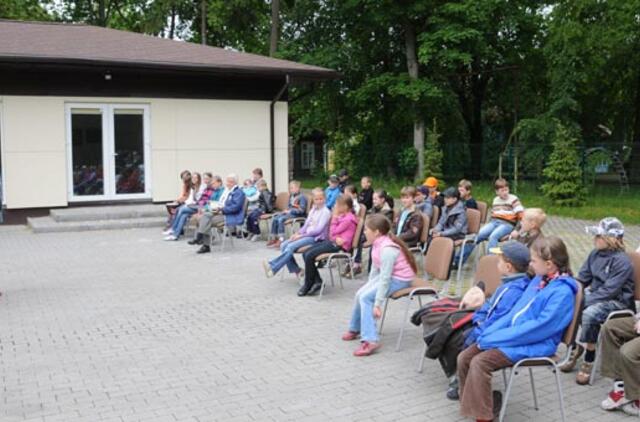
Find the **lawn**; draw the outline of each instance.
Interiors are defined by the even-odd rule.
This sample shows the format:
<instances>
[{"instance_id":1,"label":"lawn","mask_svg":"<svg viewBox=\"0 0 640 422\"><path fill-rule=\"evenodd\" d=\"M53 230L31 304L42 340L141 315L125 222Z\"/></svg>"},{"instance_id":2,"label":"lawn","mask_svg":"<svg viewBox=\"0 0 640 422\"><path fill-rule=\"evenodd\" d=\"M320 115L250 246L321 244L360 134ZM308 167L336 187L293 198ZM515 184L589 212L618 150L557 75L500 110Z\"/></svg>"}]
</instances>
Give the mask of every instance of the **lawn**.
<instances>
[{"instance_id":1,"label":"lawn","mask_svg":"<svg viewBox=\"0 0 640 422\"><path fill-rule=\"evenodd\" d=\"M613 216L617 217L626 224L640 224L640 186L632 186L628 192L620 193L619 185L597 185L591 189L588 195L586 204L581 207L561 207L553 205L540 193L535 182L528 181L519 183L517 194L520 198L525 207L536 207L543 208L547 214L589 220L598 220L607 216ZM495 195L493 191L492 183L488 181L474 182L473 194L476 199L484 201L490 204ZM374 178L374 188L382 187L394 196L398 198L400 190L405 183L397 180L389 180L380 184L380 179ZM314 178L302 179L303 187L308 189L318 186L326 187L324 179Z\"/></svg>"}]
</instances>

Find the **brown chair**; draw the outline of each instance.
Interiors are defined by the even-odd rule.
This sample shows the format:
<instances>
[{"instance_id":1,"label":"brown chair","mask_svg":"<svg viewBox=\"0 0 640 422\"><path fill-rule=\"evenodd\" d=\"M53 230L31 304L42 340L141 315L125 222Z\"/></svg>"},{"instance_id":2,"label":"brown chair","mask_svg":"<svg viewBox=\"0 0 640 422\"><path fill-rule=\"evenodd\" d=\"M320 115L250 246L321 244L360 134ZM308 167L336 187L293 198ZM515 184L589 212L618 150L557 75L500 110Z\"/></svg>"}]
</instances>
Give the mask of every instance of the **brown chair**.
<instances>
[{"instance_id":1,"label":"brown chair","mask_svg":"<svg viewBox=\"0 0 640 422\"><path fill-rule=\"evenodd\" d=\"M434 228L437 224L439 220L440 216L440 211L441 211L439 207L434 205L432 208L432 216L430 222L430 226L429 224L430 229Z\"/></svg>"},{"instance_id":2,"label":"brown chair","mask_svg":"<svg viewBox=\"0 0 640 422\"><path fill-rule=\"evenodd\" d=\"M425 214L421 214L423 221L423 226L419 242L416 246L409 248L412 253L419 253L421 258L421 266L424 266L424 256L428 244L428 240L430 227L430 217Z\"/></svg>"},{"instance_id":3,"label":"brown chair","mask_svg":"<svg viewBox=\"0 0 640 422\"><path fill-rule=\"evenodd\" d=\"M636 301L640 301L640 252L632 252L628 254L633 266L634 272L635 287L634 294ZM601 362L601 338L599 334L596 348L597 351L595 361L592 367L589 383L592 386L597 375L597 369ZM629 309L624 310L614 311L608 314L606 321L602 325L606 324L609 320L627 316L633 316L634 312Z\"/></svg>"},{"instance_id":4,"label":"brown chair","mask_svg":"<svg viewBox=\"0 0 640 422\"><path fill-rule=\"evenodd\" d=\"M514 379L519 373L521 368L528 368L531 385L534 404L534 408L538 410L537 396L533 374L533 369L541 367L550 367L555 376L556 383L561 415L561 420L565 422L564 401L561 382L558 368L568 361L574 348L578 325L581 318L583 294L583 289L581 284L577 282L578 290L575 296L573 317L571 322L565 330L561 343L566 346L566 351L564 357L557 356L545 357L537 357L521 359L510 368L511 369L499 417L499 422L503 422ZM506 368L502 370L504 376L506 372Z\"/></svg>"},{"instance_id":5,"label":"brown chair","mask_svg":"<svg viewBox=\"0 0 640 422\"><path fill-rule=\"evenodd\" d=\"M477 201L478 211L480 211L481 215L480 220L481 225L485 224L487 219L488 211L488 206L486 202L481 201Z\"/></svg>"},{"instance_id":6,"label":"brown chair","mask_svg":"<svg viewBox=\"0 0 640 422\"><path fill-rule=\"evenodd\" d=\"M310 195L304 194L307 200L307 205L305 215L305 217L297 217L288 219L284 222L285 230L285 235L288 228L289 233L288 237L301 227L306 222L306 217L309 213L313 205L312 198Z\"/></svg>"},{"instance_id":7,"label":"brown chair","mask_svg":"<svg viewBox=\"0 0 640 422\"><path fill-rule=\"evenodd\" d=\"M431 278L439 280L447 280L449 276L449 270L454 248L452 239L441 237L432 239L430 246L424 259L424 279L417 278L412 282L410 287L396 291L386 300L380 324L379 334L383 330L389 299L396 300L407 297L405 310L401 329L396 346L396 351L400 350L405 328L408 318L410 307L414 297L417 297L419 305L422 306L421 296L425 295L437 298L438 294L436 287L428 282Z\"/></svg>"},{"instance_id":8,"label":"brown chair","mask_svg":"<svg viewBox=\"0 0 640 422\"><path fill-rule=\"evenodd\" d=\"M271 224L274 217L278 212L281 212L287 209L290 195L288 192L279 192L276 196L274 207L274 211L271 213L265 213L260 216L260 220L267 222L268 237L271 238Z\"/></svg>"},{"instance_id":9,"label":"brown chair","mask_svg":"<svg viewBox=\"0 0 640 422\"><path fill-rule=\"evenodd\" d=\"M460 250L456 282L460 283L463 271L463 259L464 255L463 252L467 243L475 242L478 233L481 225L481 211L474 209L466 209L466 213L468 224L468 232L464 239L462 239L455 241L454 246Z\"/></svg>"},{"instance_id":10,"label":"brown chair","mask_svg":"<svg viewBox=\"0 0 640 422\"><path fill-rule=\"evenodd\" d=\"M360 240L361 234L363 230L366 213L366 207L361 203L358 215L358 223L352 241L352 246L350 252L343 251L339 252L322 254L316 257L316 263L325 261L325 267L329 269L330 278L332 286L335 286L333 271L332 265L334 261L337 263L339 278L341 288L344 288L343 284L341 262L346 260L349 266L351 273L351 279L355 279L353 271L354 260ZM324 279L319 293L319 300L321 300L326 283Z\"/></svg>"}]
</instances>

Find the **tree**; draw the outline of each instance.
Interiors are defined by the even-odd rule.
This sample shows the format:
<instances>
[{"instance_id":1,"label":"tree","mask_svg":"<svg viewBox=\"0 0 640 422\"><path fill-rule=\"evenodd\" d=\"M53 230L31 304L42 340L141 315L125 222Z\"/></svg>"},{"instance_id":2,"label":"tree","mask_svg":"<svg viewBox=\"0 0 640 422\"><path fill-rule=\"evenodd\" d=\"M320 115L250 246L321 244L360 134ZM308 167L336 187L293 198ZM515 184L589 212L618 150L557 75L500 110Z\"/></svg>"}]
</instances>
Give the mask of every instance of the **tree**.
<instances>
[{"instance_id":1,"label":"tree","mask_svg":"<svg viewBox=\"0 0 640 422\"><path fill-rule=\"evenodd\" d=\"M30 20L49 20L50 18L44 6L45 2L41 2L37 0L0 0L0 19L7 19Z\"/></svg>"},{"instance_id":2,"label":"tree","mask_svg":"<svg viewBox=\"0 0 640 422\"><path fill-rule=\"evenodd\" d=\"M271 0L271 23L270 42L269 55L273 57L277 51L277 47L279 35L279 24L280 4L280 0Z\"/></svg>"},{"instance_id":3,"label":"tree","mask_svg":"<svg viewBox=\"0 0 640 422\"><path fill-rule=\"evenodd\" d=\"M545 196L551 200L554 204L562 206L578 206L583 205L585 201L586 191L583 185L583 177L582 170L580 166L581 159L578 149L578 141L575 135L558 120L556 120L556 128L553 141L553 149L546 167L543 171L545 183L540 187Z\"/></svg>"}]
</instances>

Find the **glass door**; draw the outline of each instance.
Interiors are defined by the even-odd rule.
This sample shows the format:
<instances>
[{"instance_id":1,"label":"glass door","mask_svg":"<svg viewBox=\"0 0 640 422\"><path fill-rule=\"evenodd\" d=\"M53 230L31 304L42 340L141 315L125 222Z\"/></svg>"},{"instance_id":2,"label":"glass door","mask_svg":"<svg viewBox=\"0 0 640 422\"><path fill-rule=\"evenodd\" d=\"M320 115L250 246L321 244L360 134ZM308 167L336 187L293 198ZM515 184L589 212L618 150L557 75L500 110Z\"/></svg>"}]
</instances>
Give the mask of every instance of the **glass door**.
<instances>
[{"instance_id":1,"label":"glass door","mask_svg":"<svg viewBox=\"0 0 640 422\"><path fill-rule=\"evenodd\" d=\"M149 176L148 107L143 105L131 105L79 104L67 106L67 136L69 171L69 200L73 202L82 201L111 200L145 198L150 198Z\"/></svg>"}]
</instances>

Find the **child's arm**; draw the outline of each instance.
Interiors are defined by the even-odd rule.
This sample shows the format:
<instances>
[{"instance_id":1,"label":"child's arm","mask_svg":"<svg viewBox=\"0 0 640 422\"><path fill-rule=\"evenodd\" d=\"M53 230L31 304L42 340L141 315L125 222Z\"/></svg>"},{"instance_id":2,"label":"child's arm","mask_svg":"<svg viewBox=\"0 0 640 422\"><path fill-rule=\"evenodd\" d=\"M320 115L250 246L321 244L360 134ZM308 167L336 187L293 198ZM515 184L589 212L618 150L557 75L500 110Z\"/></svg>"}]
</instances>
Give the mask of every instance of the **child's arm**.
<instances>
[{"instance_id":1,"label":"child's arm","mask_svg":"<svg viewBox=\"0 0 640 422\"><path fill-rule=\"evenodd\" d=\"M381 252L381 264L375 301L375 306L380 307L382 306L389 290L393 268L396 260L400 252L399 248L391 247L386 247Z\"/></svg>"},{"instance_id":2,"label":"child's arm","mask_svg":"<svg viewBox=\"0 0 640 422\"><path fill-rule=\"evenodd\" d=\"M585 295L585 307L589 306L596 303L613 299L617 297L627 281L633 279L633 267L627 259L613 259L610 265L609 275L604 284L599 289L592 291L587 291Z\"/></svg>"}]
</instances>

